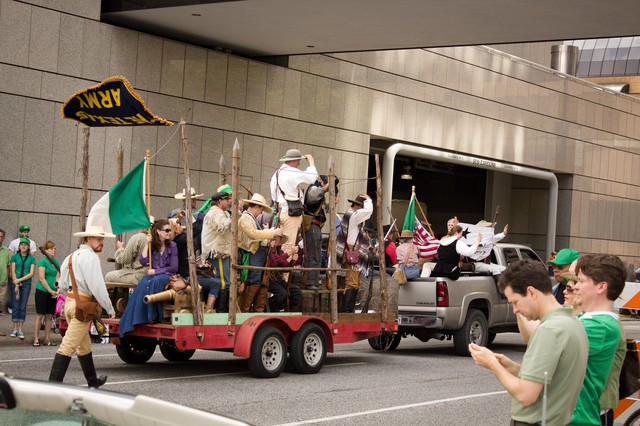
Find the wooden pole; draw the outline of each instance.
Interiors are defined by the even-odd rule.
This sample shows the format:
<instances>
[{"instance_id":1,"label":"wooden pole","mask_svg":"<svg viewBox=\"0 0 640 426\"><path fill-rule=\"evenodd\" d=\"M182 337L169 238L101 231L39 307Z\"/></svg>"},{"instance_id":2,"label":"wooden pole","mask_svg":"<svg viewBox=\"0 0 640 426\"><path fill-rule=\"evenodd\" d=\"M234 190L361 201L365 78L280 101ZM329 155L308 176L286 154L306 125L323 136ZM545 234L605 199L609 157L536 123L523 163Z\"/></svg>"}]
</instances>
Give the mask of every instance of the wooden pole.
<instances>
[{"instance_id":1,"label":"wooden pole","mask_svg":"<svg viewBox=\"0 0 640 426\"><path fill-rule=\"evenodd\" d=\"M329 218L329 243L328 247L330 259L330 264L332 268L340 267L337 265L336 246L336 234L335 225L336 203L335 185L334 162L333 158L331 155L328 160L329 195L329 207L330 211ZM329 275L331 284L330 296L331 312L331 323L337 323L338 321L337 284L337 273L332 271L326 271Z\"/></svg>"},{"instance_id":2,"label":"wooden pole","mask_svg":"<svg viewBox=\"0 0 640 426\"><path fill-rule=\"evenodd\" d=\"M382 194L381 171L380 167L379 154L375 154L377 196L376 201L377 231L379 238L379 265L380 287L381 297L382 315L383 321L388 321L388 292L386 276L385 253L385 246L384 239L380 240L380 236L384 235L383 231L382 212Z\"/></svg>"},{"instance_id":3,"label":"wooden pole","mask_svg":"<svg viewBox=\"0 0 640 426\"><path fill-rule=\"evenodd\" d=\"M429 222L428 221L424 212L423 211L421 206L416 195L415 200L416 204L418 207L427 226L428 230L432 237L434 234ZM415 193L415 186L412 187L412 192Z\"/></svg>"},{"instance_id":4,"label":"wooden pole","mask_svg":"<svg viewBox=\"0 0 640 426\"><path fill-rule=\"evenodd\" d=\"M499 215L500 205L498 205L497 204L495 213L494 215L492 227L493 225L494 229L497 224L498 217Z\"/></svg>"},{"instance_id":5,"label":"wooden pole","mask_svg":"<svg viewBox=\"0 0 640 426\"><path fill-rule=\"evenodd\" d=\"M147 194L147 213L149 217L151 216L150 211L150 151L148 148L146 151L145 159L147 167L147 173L146 180L147 186L146 190ZM152 245L148 243L148 249L149 269L152 269ZM148 235L151 235L152 227L148 231Z\"/></svg>"},{"instance_id":6,"label":"wooden pole","mask_svg":"<svg viewBox=\"0 0 640 426\"><path fill-rule=\"evenodd\" d=\"M89 155L89 149L90 127L86 126L83 129L83 136L84 134L81 164L82 182L82 186L80 212L80 231L86 231L88 188ZM83 240L80 237L80 242Z\"/></svg>"},{"instance_id":7,"label":"wooden pole","mask_svg":"<svg viewBox=\"0 0 640 426\"><path fill-rule=\"evenodd\" d=\"M189 146L188 139L186 135L186 122L182 118L180 122L181 132L181 141L183 153L184 165L183 165L185 180L185 202L187 207L185 210L185 221L187 236L187 243L189 270L189 280L192 291L192 308L194 325L199 326L203 324L203 320L202 311L200 307L200 294L197 276L193 238L193 229L191 225L193 222L193 212L191 208L191 189L189 159ZM200 332L198 336L202 341L203 334Z\"/></svg>"},{"instance_id":8,"label":"wooden pole","mask_svg":"<svg viewBox=\"0 0 640 426\"><path fill-rule=\"evenodd\" d=\"M224 155L221 155L219 161L219 176L220 180L219 181L220 185L218 186L221 186L227 183L227 179L226 166Z\"/></svg>"},{"instance_id":9,"label":"wooden pole","mask_svg":"<svg viewBox=\"0 0 640 426\"><path fill-rule=\"evenodd\" d=\"M239 192L240 154L240 146L237 137L233 146L232 169L232 203L231 207L232 211L231 228L231 251L230 260L229 313L229 325L235 325L236 321L237 303L237 285L238 243L237 239L238 233L238 213L239 207L238 202Z\"/></svg>"}]
</instances>

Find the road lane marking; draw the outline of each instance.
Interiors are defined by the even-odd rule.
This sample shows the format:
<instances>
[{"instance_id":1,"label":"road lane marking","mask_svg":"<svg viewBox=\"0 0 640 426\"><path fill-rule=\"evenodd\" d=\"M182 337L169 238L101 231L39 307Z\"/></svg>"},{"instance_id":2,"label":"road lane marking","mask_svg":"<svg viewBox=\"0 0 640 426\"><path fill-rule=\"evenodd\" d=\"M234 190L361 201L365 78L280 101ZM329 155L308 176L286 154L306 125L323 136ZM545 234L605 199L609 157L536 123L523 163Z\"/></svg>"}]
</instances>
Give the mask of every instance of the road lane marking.
<instances>
[{"instance_id":1,"label":"road lane marking","mask_svg":"<svg viewBox=\"0 0 640 426\"><path fill-rule=\"evenodd\" d=\"M52 352L52 355L48 357L34 358L9 359L7 360L3 359L2 361L3 363L8 362L14 362L35 361L44 361L42 360L52 361L54 357L55 353L56 352ZM106 357L113 357L118 355L116 354L93 354L93 358Z\"/></svg>"},{"instance_id":2,"label":"road lane marking","mask_svg":"<svg viewBox=\"0 0 640 426\"><path fill-rule=\"evenodd\" d=\"M316 423L335 421L348 418L380 413L407 409L443 403L483 397L507 394L507 391L497 391L486 393L469 395L424 402L391 407L384 408L353 413L335 416L313 419L308 420L277 425L278 426L291 426Z\"/></svg>"}]
</instances>

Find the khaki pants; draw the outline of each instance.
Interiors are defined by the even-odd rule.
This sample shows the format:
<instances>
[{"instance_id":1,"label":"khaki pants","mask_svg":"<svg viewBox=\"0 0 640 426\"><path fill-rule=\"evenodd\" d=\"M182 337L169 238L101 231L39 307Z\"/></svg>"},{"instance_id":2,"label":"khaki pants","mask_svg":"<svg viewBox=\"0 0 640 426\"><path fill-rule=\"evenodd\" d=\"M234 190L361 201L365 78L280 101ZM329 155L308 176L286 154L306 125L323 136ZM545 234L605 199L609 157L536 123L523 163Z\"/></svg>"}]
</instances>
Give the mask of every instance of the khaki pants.
<instances>
[{"instance_id":1,"label":"khaki pants","mask_svg":"<svg viewBox=\"0 0 640 426\"><path fill-rule=\"evenodd\" d=\"M346 270L345 275L345 289L360 289L360 279L361 273L360 271L352 270L350 265L346 263L346 254L343 257L343 266Z\"/></svg>"},{"instance_id":2,"label":"khaki pants","mask_svg":"<svg viewBox=\"0 0 640 426\"><path fill-rule=\"evenodd\" d=\"M125 268L108 272L105 276L105 281L108 282L125 283L123 284L137 285L144 276L146 276L148 268L144 268L136 270L128 268Z\"/></svg>"},{"instance_id":3,"label":"khaki pants","mask_svg":"<svg viewBox=\"0 0 640 426\"><path fill-rule=\"evenodd\" d=\"M91 352L91 341L89 331L90 322L82 322L76 318L75 314L76 306L76 300L68 297L65 302L64 310L65 318L68 324L68 328L60 346L57 352L62 355L71 357L75 351L79 357Z\"/></svg>"},{"instance_id":4,"label":"khaki pants","mask_svg":"<svg viewBox=\"0 0 640 426\"><path fill-rule=\"evenodd\" d=\"M289 216L287 211L280 214L280 221L282 226L283 234L287 236L287 242L282 245L282 250L290 255L293 255L297 246L296 241L299 230L303 220L303 216L293 217Z\"/></svg>"}]
</instances>

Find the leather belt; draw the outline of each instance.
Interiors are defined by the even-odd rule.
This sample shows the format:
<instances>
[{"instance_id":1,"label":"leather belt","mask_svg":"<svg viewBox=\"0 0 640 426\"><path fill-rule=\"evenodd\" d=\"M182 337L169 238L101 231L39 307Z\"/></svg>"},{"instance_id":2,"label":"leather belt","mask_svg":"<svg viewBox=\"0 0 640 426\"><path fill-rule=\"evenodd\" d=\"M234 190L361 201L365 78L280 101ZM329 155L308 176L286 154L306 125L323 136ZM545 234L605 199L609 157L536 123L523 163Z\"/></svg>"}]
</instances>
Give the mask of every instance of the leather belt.
<instances>
[{"instance_id":1,"label":"leather belt","mask_svg":"<svg viewBox=\"0 0 640 426\"><path fill-rule=\"evenodd\" d=\"M319 220L315 219L314 220L313 218L312 223L315 224L320 227L323 227L324 223Z\"/></svg>"}]
</instances>

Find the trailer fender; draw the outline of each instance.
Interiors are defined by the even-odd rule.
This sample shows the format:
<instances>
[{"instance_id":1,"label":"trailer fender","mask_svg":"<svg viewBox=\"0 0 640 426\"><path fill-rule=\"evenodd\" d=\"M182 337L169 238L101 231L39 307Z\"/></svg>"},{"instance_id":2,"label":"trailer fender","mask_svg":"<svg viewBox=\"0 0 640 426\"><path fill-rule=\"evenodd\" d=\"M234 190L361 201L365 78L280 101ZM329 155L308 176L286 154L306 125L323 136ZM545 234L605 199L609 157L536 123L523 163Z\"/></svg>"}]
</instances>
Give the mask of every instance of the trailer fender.
<instances>
[{"instance_id":1,"label":"trailer fender","mask_svg":"<svg viewBox=\"0 0 640 426\"><path fill-rule=\"evenodd\" d=\"M244 322L238 329L234 346L233 354L238 357L249 358L251 349L251 344L256 332L260 327L267 326L271 326L277 328L283 333L288 344L290 344L292 335L302 327L306 323L314 323L320 326L325 333L327 348L327 352L333 352L333 336L327 324L322 320L316 317L300 315L275 317L266 315L264 316L255 316Z\"/></svg>"}]
</instances>

